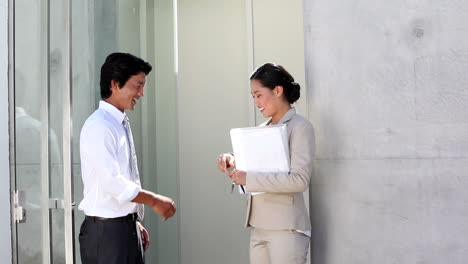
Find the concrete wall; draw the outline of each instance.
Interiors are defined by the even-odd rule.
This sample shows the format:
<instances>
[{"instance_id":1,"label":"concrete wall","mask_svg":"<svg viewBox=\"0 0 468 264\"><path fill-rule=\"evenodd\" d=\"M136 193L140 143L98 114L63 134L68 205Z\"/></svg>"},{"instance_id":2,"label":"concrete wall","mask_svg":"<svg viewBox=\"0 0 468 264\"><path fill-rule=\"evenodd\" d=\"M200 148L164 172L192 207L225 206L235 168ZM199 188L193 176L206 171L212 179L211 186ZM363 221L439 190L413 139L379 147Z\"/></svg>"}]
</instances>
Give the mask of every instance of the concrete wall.
<instances>
[{"instance_id":1,"label":"concrete wall","mask_svg":"<svg viewBox=\"0 0 468 264\"><path fill-rule=\"evenodd\" d=\"M305 1L306 74L309 90L309 115L315 124L317 139L317 157L316 172L312 179L311 202L313 244L312 263L324 264L399 263L465 263L468 258L468 193L466 189L468 182L468 117L466 110L468 103L468 26L466 19L468 12L468 1L354 1L346 0L337 2L319 1Z\"/></svg>"},{"instance_id":2,"label":"concrete wall","mask_svg":"<svg viewBox=\"0 0 468 264\"><path fill-rule=\"evenodd\" d=\"M10 178L9 151L9 128L8 121L9 117L8 90L8 0L0 0L0 149L3 151L0 151L0 211L2 216L0 219L0 233L4 234L0 239L0 259L6 263L11 263L12 259L11 246L11 236L10 207Z\"/></svg>"}]
</instances>

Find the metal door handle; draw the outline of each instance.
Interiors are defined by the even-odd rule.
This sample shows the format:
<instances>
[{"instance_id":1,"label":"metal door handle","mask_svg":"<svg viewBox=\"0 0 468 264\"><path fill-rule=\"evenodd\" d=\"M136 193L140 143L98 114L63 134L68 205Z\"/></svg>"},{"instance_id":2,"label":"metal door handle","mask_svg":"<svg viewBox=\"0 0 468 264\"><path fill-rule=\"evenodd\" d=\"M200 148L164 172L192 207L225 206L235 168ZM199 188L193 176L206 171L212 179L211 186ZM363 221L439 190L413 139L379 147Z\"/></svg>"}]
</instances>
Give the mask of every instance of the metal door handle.
<instances>
[{"instance_id":1,"label":"metal door handle","mask_svg":"<svg viewBox=\"0 0 468 264\"><path fill-rule=\"evenodd\" d=\"M14 196L14 213L15 221L18 223L25 223L26 221L26 209L23 207L26 199L25 198L25 191L23 190L16 190Z\"/></svg>"}]
</instances>

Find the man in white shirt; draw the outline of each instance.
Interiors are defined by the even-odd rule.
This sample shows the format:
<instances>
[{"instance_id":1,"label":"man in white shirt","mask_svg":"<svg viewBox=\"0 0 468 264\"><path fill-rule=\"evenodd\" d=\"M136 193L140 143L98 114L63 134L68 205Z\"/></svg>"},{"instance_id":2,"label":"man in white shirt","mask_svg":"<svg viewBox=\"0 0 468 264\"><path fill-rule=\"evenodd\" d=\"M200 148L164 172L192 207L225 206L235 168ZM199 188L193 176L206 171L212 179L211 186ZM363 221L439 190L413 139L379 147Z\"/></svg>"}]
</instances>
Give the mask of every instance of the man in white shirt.
<instances>
[{"instance_id":1,"label":"man in white shirt","mask_svg":"<svg viewBox=\"0 0 468 264\"><path fill-rule=\"evenodd\" d=\"M86 121L82 129L80 137L80 150L84 196L79 206L86 216L81 226L79 237L81 258L83 264L139 264L144 263L143 253L149 246L149 234L140 222L143 216L143 204L148 205L165 220L173 216L176 210L173 199L142 189L140 182L133 139L128 118L124 111L134 109L138 99L144 95L144 87L146 80L146 75L153 69L150 64L135 56L124 53L113 53L108 56L101 69L101 100L98 108Z\"/></svg>"}]
</instances>

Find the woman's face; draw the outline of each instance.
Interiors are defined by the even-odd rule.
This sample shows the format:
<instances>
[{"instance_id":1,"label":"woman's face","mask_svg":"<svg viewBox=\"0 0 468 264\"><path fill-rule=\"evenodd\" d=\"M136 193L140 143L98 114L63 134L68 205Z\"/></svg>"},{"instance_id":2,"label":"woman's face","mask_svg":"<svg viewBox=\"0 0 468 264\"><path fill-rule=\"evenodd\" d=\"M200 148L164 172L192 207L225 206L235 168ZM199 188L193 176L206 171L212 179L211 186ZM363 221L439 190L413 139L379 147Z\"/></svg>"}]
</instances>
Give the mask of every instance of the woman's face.
<instances>
[{"instance_id":1,"label":"woman's face","mask_svg":"<svg viewBox=\"0 0 468 264\"><path fill-rule=\"evenodd\" d=\"M278 93L278 87L272 90L268 88L263 86L258 80L251 80L251 93L253 97L256 108L257 107L264 117L272 117L277 113L278 109L278 105L281 101L280 99L282 94Z\"/></svg>"}]
</instances>

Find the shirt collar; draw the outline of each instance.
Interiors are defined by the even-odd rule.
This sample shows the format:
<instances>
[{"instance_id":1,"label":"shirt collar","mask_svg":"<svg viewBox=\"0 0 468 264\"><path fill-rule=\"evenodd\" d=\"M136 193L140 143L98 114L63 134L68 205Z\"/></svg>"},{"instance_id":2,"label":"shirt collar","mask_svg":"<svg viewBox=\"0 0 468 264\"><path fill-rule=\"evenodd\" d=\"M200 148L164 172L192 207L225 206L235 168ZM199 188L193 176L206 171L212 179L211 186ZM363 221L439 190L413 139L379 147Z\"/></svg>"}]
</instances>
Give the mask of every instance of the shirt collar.
<instances>
[{"instance_id":1,"label":"shirt collar","mask_svg":"<svg viewBox=\"0 0 468 264\"><path fill-rule=\"evenodd\" d=\"M291 107L282 117L279 121L278 124L283 124L288 122L296 113L295 107ZM267 124L268 125L272 124L271 123L271 117Z\"/></svg>"},{"instance_id":2,"label":"shirt collar","mask_svg":"<svg viewBox=\"0 0 468 264\"><path fill-rule=\"evenodd\" d=\"M122 122L126 116L127 115L123 112L122 112L113 105L105 101L101 100L99 103L99 108L104 110L110 114L120 123L122 123Z\"/></svg>"}]
</instances>

